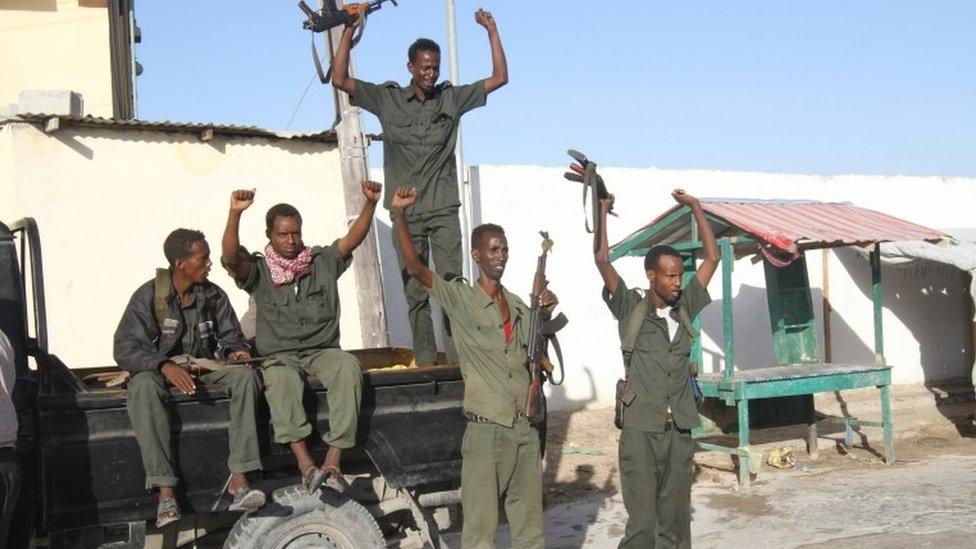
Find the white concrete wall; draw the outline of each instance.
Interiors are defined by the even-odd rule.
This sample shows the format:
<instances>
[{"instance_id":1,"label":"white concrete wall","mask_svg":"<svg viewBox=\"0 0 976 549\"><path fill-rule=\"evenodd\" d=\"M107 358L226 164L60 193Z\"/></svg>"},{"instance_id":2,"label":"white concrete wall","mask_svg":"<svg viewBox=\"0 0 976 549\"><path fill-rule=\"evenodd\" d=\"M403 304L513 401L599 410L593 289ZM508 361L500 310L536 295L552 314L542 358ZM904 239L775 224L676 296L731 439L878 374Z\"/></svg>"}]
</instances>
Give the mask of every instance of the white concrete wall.
<instances>
[{"instance_id":1,"label":"white concrete wall","mask_svg":"<svg viewBox=\"0 0 976 549\"><path fill-rule=\"evenodd\" d=\"M85 113L110 118L113 112L110 62L108 13L104 2L69 0L0 0L0 106L17 102L20 92L26 90L71 90L81 92L85 102Z\"/></svg>"},{"instance_id":2,"label":"white concrete wall","mask_svg":"<svg viewBox=\"0 0 976 549\"><path fill-rule=\"evenodd\" d=\"M345 233L346 221L337 151L333 145L311 142L215 136L211 142L201 142L196 135L142 131L67 128L48 135L26 123L0 127L0 219L8 221L29 215L37 219L42 239L51 350L73 368L112 364L112 335L124 307L135 288L153 276L155 268L166 264L162 251L163 239L174 227L202 229L209 241L214 263L210 278L227 291L239 316L247 309L247 295L236 287L219 264L219 247L232 189L257 187L256 203L244 216L241 239L245 246L254 251L265 247L264 213L277 202L290 202L304 214L304 236L308 244L328 244ZM343 347L361 347L354 273L350 270L340 281L343 310L341 326Z\"/></svg>"},{"instance_id":3,"label":"white concrete wall","mask_svg":"<svg viewBox=\"0 0 976 549\"><path fill-rule=\"evenodd\" d=\"M555 243L548 270L552 285L571 324L559 335L568 361L566 385L555 389L551 404L562 407L612 403L613 381L622 374L615 323L599 296L602 283L592 263L591 236L584 232L580 185L562 179L563 169L531 166L482 166L475 169L475 223L495 222L507 229L511 252L505 285L524 296L528 293L540 243L539 230L548 230ZM647 223L673 204L669 192L679 186L701 197L804 198L832 201L847 201L932 227L972 227L972 204L976 204L976 180L929 177L822 176L682 170L600 168L617 201L618 218L610 218L609 236L613 243ZM966 291L962 274L950 267L927 263L905 269L885 268L885 350L896 384L969 376L972 357L965 355L967 320ZM872 308L869 294L870 274L868 263L849 248L829 253L833 362L870 361L873 356ZM733 288L736 312L737 365L747 368L774 364L762 267L745 259L736 262ZM720 275L716 275L709 288L715 302L702 315L706 369L723 367ZM822 328L822 253L816 250L807 257L815 310ZM614 264L630 286L647 284L640 259L625 257Z\"/></svg>"}]
</instances>

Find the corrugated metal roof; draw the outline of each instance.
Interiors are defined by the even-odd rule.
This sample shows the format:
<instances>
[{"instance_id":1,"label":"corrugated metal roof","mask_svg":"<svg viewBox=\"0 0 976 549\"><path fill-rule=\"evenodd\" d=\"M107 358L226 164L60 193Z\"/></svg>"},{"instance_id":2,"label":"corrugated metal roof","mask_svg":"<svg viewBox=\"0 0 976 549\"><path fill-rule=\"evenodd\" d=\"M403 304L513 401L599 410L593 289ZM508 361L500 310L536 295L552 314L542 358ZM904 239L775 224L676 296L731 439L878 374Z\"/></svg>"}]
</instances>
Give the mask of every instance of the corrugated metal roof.
<instances>
[{"instance_id":1,"label":"corrugated metal roof","mask_svg":"<svg viewBox=\"0 0 976 549\"><path fill-rule=\"evenodd\" d=\"M8 120L20 120L31 123L46 123L49 119L57 118L62 126L80 126L137 130L203 134L208 131L212 131L214 135L249 137L259 137L273 139L310 141L338 144L336 131L330 130L314 133L277 132L253 126L226 125L209 123L185 123L168 121L154 122L139 120L128 120L88 116L84 117L36 113L18 115Z\"/></svg>"},{"instance_id":2,"label":"corrugated metal roof","mask_svg":"<svg viewBox=\"0 0 976 549\"><path fill-rule=\"evenodd\" d=\"M800 248L806 249L870 243L915 240L939 241L944 237L941 232L883 213L846 203L832 203L809 200L777 200L705 198L699 200L712 221L717 236L751 235L762 243L782 252L794 253ZM690 212L674 217L670 217L682 207L677 205L612 247L616 249L624 245L635 250L645 249L656 244L672 244L690 239L692 222ZM653 226L656 230L649 232Z\"/></svg>"}]
</instances>

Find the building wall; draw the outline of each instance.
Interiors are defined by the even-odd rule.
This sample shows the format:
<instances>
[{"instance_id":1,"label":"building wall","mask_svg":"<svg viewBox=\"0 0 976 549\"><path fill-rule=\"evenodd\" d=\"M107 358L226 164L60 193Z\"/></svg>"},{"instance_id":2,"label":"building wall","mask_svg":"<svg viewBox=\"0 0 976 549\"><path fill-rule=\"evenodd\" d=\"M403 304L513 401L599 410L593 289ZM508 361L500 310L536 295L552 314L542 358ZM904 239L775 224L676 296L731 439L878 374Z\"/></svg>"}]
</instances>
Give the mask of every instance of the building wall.
<instances>
[{"instance_id":1,"label":"building wall","mask_svg":"<svg viewBox=\"0 0 976 549\"><path fill-rule=\"evenodd\" d=\"M237 188L257 188L256 203L245 213L241 230L242 243L251 250L261 250L268 241L264 235L264 213L279 201L294 204L303 214L306 243L328 245L345 233L346 222L337 148L318 142L217 137L205 143L192 134L84 128L65 128L49 135L28 124L0 125L0 219L7 221L31 215L38 221L43 249L51 350L73 368L112 364L112 335L124 307L135 288L153 276L155 267L166 266L161 244L168 233L177 226L203 230L211 246L212 280L226 290L239 316L247 309L247 295L236 287L219 264L220 240L226 221L230 192ZM358 348L361 343L354 274L351 269L340 281L343 310L341 325L343 347Z\"/></svg>"},{"instance_id":2,"label":"building wall","mask_svg":"<svg viewBox=\"0 0 976 549\"><path fill-rule=\"evenodd\" d=\"M547 273L571 324L559 335L567 363L567 384L554 389L552 405L562 407L612 403L613 380L623 374L616 325L600 296L602 283L592 261L592 236L584 232L580 185L562 179L563 169L532 166L482 166L474 169L474 223L497 222L507 230L511 252L505 285L526 297L540 249L539 230L548 230L555 243ZM617 199L615 208L620 217L609 219L609 235L612 244L645 224L674 204L669 192L677 186L702 197L797 198L850 202L935 228L973 226L970 206L976 202L976 180L929 177L822 176L681 170L602 168L601 173ZM972 360L965 349L968 310L966 282L960 270L933 263L921 263L905 268L884 267L884 330L886 358L893 366L894 383L911 383L969 376ZM868 260L847 247L827 254L831 304L831 350L834 363L873 360L873 329ZM733 278L737 367L747 368L774 364L762 266L746 258L736 262ZM715 302L703 312L704 362L709 371L724 366L720 273L708 287ZM819 251L808 254L808 269L823 352L823 253ZM623 258L614 264L629 286L647 285L640 258Z\"/></svg>"},{"instance_id":3,"label":"building wall","mask_svg":"<svg viewBox=\"0 0 976 549\"><path fill-rule=\"evenodd\" d=\"M108 12L104 2L92 0L0 0L0 106L17 102L20 92L26 90L59 89L81 92L84 98L86 114L111 117L113 112L110 64Z\"/></svg>"}]
</instances>

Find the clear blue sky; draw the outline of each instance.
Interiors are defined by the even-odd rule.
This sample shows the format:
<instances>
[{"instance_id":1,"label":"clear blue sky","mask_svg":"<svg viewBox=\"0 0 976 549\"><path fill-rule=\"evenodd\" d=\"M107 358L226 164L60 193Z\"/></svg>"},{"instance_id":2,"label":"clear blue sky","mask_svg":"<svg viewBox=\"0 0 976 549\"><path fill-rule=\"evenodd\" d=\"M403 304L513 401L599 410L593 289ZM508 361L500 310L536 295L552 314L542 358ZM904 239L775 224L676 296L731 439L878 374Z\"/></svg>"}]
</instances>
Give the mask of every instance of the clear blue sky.
<instances>
[{"instance_id":1,"label":"clear blue sky","mask_svg":"<svg viewBox=\"0 0 976 549\"><path fill-rule=\"evenodd\" d=\"M757 1L631 1L625 2L457 0L461 82L469 82L490 74L490 57L484 30L472 21L479 5L494 12L508 57L511 83L490 96L488 106L464 116L466 163L565 165L567 147L580 148L605 166L723 169L831 174L846 173L976 176L976 2L879 0ZM164 1L136 0L136 16L144 37L135 54L146 70L138 82L138 114L142 119L229 123L284 129L314 71L296 0ZM406 48L415 37L426 36L446 45L443 0L400 0L370 17L362 43L354 50L360 79L407 81ZM315 80L290 130L310 131L328 128L334 116L330 88ZM366 131L379 131L375 118L366 113ZM449 74L445 49L441 77ZM380 164L377 145L372 162Z\"/></svg>"}]
</instances>

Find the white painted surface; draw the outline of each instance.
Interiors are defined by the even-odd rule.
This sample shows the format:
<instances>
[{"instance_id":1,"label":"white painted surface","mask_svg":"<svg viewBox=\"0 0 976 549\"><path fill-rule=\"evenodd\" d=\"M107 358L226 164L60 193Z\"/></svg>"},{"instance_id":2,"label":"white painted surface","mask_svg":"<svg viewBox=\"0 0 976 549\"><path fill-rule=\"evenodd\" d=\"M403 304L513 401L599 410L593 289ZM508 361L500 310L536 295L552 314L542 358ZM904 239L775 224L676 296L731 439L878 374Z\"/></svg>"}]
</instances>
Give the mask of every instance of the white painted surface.
<instances>
[{"instance_id":1,"label":"white painted surface","mask_svg":"<svg viewBox=\"0 0 976 549\"><path fill-rule=\"evenodd\" d=\"M483 166L474 169L474 223L493 222L502 225L508 234L511 256L504 282L519 295L527 296L539 249L538 230L548 230L556 243L548 268L551 285L571 323L559 336L568 362L566 385L554 389L551 404L561 408L612 403L613 381L622 374L616 325L600 296L602 283L592 261L592 236L584 232L580 185L562 179L563 168L530 166ZM701 197L803 198L831 201L848 201L931 227L972 227L971 205L976 203L976 180L929 177L822 176L713 171L600 168L611 190L616 194L618 218L610 218L609 234L612 243L648 223L674 203L668 193L677 186ZM884 326L887 361L894 365L894 383L911 383L969 376L972 357L965 356L967 296L962 273L950 267L930 263L905 269L885 268ZM868 263L852 250L844 249L829 254L833 362L872 361L874 340ZM733 283L737 365L745 368L774 364L762 267L745 259L736 262ZM720 369L724 364L721 307L721 274L717 273L709 288L715 302L702 313L706 369ZM822 349L822 254L818 251L808 255L808 268ZM630 287L647 284L640 258L624 258L614 264Z\"/></svg>"},{"instance_id":2,"label":"white painted surface","mask_svg":"<svg viewBox=\"0 0 976 549\"><path fill-rule=\"evenodd\" d=\"M140 284L153 277L155 268L166 265L161 246L167 234L178 226L203 230L211 246L212 280L226 290L239 316L247 309L247 295L236 287L219 263L220 241L226 221L230 192L237 188L258 188L256 203L243 215L241 242L252 251L265 247L264 216L269 206L288 201L302 211L306 243L328 245L346 232L346 222L337 151L332 145L315 142L217 136L205 143L194 134L67 127L49 135L26 123L0 127L0 219L8 221L32 215L37 220L42 240L51 350L72 368L112 364L112 335L129 297ZM354 274L351 270L339 281L343 307L341 325L343 347L360 348L361 342Z\"/></svg>"},{"instance_id":3,"label":"white painted surface","mask_svg":"<svg viewBox=\"0 0 976 549\"><path fill-rule=\"evenodd\" d=\"M7 0L0 3L0 107L17 102L20 92L26 90L67 89L79 92L84 96L85 113L96 116L111 117L113 112L109 42L109 26L108 11L104 4L87 6L77 1L65 0Z\"/></svg>"}]
</instances>

